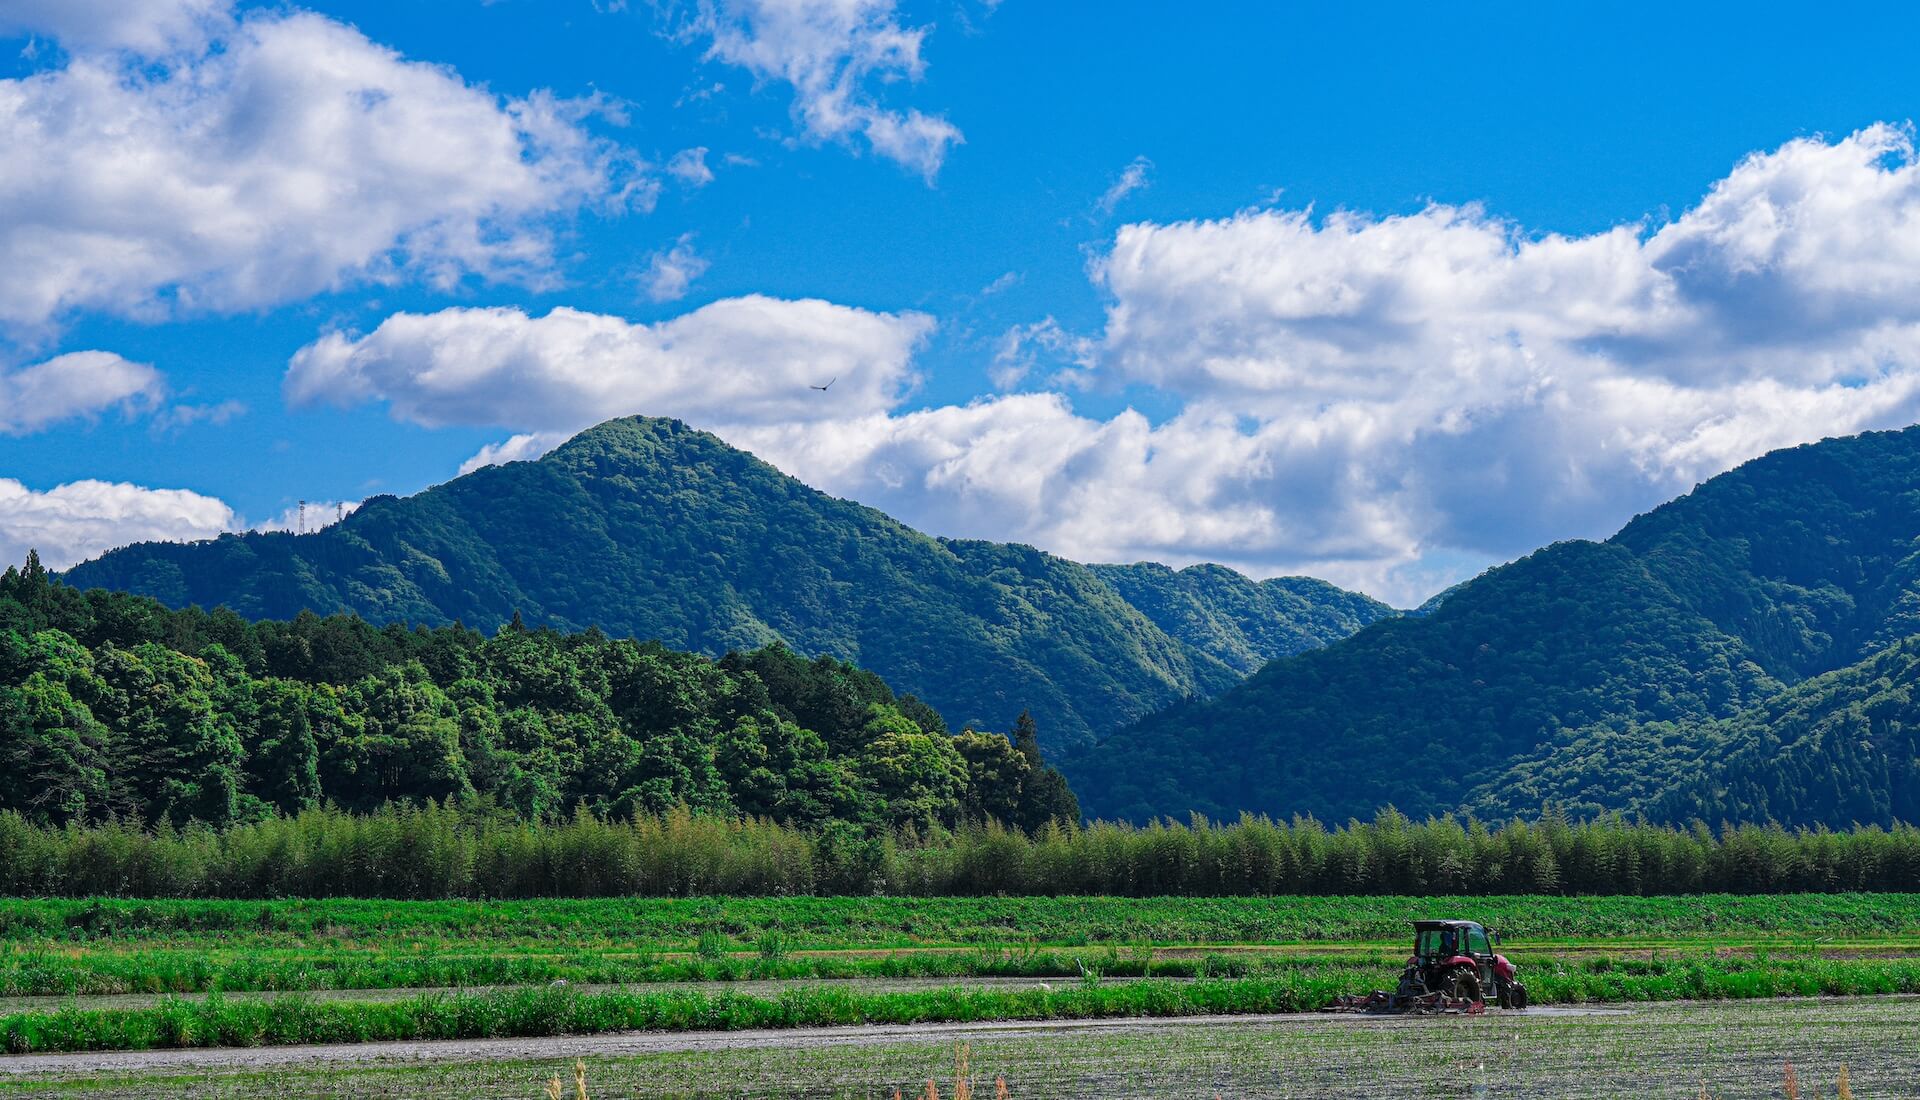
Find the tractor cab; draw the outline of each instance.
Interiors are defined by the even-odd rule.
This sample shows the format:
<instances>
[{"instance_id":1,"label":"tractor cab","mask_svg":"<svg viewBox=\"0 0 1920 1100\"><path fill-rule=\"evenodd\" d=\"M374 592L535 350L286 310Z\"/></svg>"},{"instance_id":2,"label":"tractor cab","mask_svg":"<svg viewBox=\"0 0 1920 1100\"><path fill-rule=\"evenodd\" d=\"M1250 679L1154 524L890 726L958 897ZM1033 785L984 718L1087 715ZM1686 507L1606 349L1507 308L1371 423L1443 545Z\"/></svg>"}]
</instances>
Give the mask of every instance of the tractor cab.
<instances>
[{"instance_id":1,"label":"tractor cab","mask_svg":"<svg viewBox=\"0 0 1920 1100\"><path fill-rule=\"evenodd\" d=\"M1415 921L1415 955L1424 960L1465 956L1476 959L1492 957L1492 936L1479 923L1457 920Z\"/></svg>"}]
</instances>

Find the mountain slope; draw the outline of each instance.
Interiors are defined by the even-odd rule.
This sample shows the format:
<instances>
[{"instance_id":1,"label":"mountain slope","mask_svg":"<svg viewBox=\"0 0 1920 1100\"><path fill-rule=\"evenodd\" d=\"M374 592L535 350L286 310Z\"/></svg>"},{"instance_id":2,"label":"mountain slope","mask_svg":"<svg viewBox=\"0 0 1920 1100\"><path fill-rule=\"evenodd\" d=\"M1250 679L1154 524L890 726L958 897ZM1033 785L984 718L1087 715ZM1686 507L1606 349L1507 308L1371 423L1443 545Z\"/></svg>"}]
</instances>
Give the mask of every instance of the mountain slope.
<instances>
[{"instance_id":1,"label":"mountain slope","mask_svg":"<svg viewBox=\"0 0 1920 1100\"><path fill-rule=\"evenodd\" d=\"M1004 729L1023 708L1032 710L1049 747L1082 742L1177 699L1216 692L1239 678L1233 662L1168 635L1086 567L1026 547L930 538L868 508L821 494L755 458L676 421L630 417L588 430L539 461L486 468L407 498L375 497L342 523L311 535L246 534L195 544L144 544L117 550L68 571L67 582L149 594L173 606L225 604L251 619L289 618L303 610L355 612L375 622L463 623L489 631L518 613L529 623L573 631L591 626L708 654L784 641L798 650L859 663L931 704L954 723Z\"/></svg>"},{"instance_id":2,"label":"mountain slope","mask_svg":"<svg viewBox=\"0 0 1920 1100\"><path fill-rule=\"evenodd\" d=\"M1220 565L1196 565L1177 571L1156 562L1124 565L1100 564L1088 567L1170 636L1220 659L1242 674L1250 674L1271 660L1324 645L1398 612L1383 603L1314 578L1284 577L1258 581Z\"/></svg>"},{"instance_id":3,"label":"mountain slope","mask_svg":"<svg viewBox=\"0 0 1920 1100\"><path fill-rule=\"evenodd\" d=\"M1517 760L1477 795L1470 808L1479 816L1494 819L1533 814L1548 802L1579 818L1618 808L1633 808L1658 821L1773 821L1791 827L1920 821L1920 700L1913 689L1920 680L1920 638L1903 640L1857 663L1800 683L1730 717L1708 721L1636 723L1571 731Z\"/></svg>"},{"instance_id":4,"label":"mountain slope","mask_svg":"<svg viewBox=\"0 0 1920 1100\"><path fill-rule=\"evenodd\" d=\"M1920 523L1920 428L1830 441L1765 455L1636 520L1606 543L1560 543L1463 585L1428 614L1383 621L1327 648L1282 659L1213 701L1182 704L1144 720L1063 763L1091 814L1113 816L1305 812L1337 820L1391 804L1416 816L1471 805L1499 812L1540 808L1516 803L1532 795L1582 799L1587 809L1680 810L1658 769L1674 763L1662 754L1634 750L1634 728L1647 723L1676 724L1658 736L1703 743L1717 736L1713 722L1734 722L1796 682L1859 662L1915 629ZM1526 781L1557 767L1607 781L1539 787ZM1760 773L1778 765L1767 753L1749 753L1749 768ZM1696 795L1686 804L1698 812L1718 802Z\"/></svg>"}]
</instances>

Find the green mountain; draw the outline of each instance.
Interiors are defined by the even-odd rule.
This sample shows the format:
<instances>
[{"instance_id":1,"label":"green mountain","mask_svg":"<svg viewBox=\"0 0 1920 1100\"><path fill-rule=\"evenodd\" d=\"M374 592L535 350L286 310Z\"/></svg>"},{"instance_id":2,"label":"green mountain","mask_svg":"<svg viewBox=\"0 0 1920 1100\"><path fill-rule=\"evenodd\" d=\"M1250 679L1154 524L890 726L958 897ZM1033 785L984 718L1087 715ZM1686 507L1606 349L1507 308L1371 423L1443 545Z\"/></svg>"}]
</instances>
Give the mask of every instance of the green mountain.
<instances>
[{"instance_id":1,"label":"green mountain","mask_svg":"<svg viewBox=\"0 0 1920 1100\"><path fill-rule=\"evenodd\" d=\"M252 533L192 544L147 543L120 549L69 570L67 583L143 593L175 607L224 605L251 619L288 619L305 610L355 613L375 623L464 624L490 632L519 613L526 623L570 631L591 627L710 655L782 642L801 652L856 663L931 704L954 725L1004 729L1023 708L1032 712L1049 747L1082 743L1178 699L1213 694L1237 681L1256 659L1332 639L1387 608L1326 586L1303 585L1254 600L1219 599L1216 623L1204 600L1189 600L1177 623L1135 607L1093 569L1023 546L931 538L868 508L822 494L710 435L670 420L631 417L592 428L538 461L486 468L407 498L375 497L340 524L306 536ZM1267 607L1300 621L1255 623ZM1209 579L1206 590L1228 592L1233 584Z\"/></svg>"},{"instance_id":2,"label":"green mountain","mask_svg":"<svg viewBox=\"0 0 1920 1100\"><path fill-rule=\"evenodd\" d=\"M1920 617L1920 428L1829 441L1769 454L1639 518L1608 541L1559 543L1461 586L1425 614L1381 621L1336 644L1276 661L1215 700L1186 702L1149 717L1062 762L1092 815L1139 818L1162 814L1305 813L1339 821L1390 804L1416 816L1470 807L1485 813L1536 812L1547 799L1592 811L1642 812L1672 820L1764 817L1831 824L1913 818L1913 743L1899 665Z\"/></svg>"}]
</instances>

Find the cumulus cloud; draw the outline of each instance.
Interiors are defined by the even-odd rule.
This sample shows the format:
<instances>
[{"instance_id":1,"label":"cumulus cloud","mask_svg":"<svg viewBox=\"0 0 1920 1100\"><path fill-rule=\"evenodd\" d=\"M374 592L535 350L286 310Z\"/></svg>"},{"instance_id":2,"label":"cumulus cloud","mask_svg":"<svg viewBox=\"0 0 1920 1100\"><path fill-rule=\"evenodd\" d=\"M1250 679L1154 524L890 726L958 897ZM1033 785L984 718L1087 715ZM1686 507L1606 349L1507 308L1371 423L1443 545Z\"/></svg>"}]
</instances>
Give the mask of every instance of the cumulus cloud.
<instances>
[{"instance_id":1,"label":"cumulus cloud","mask_svg":"<svg viewBox=\"0 0 1920 1100\"><path fill-rule=\"evenodd\" d=\"M1102 332L1077 334L1050 320L1015 328L1001 343L995 385L1021 384L1043 360L1063 365L1074 385L1144 386L1178 411L1154 422L1135 410L1102 419L1078 413L1063 392L1023 393L910 410L912 355L932 322L815 303L736 299L652 327L562 310L536 320L513 311L461 310L395 317L367 337L329 337L299 353L287 382L292 395L390 402L396 415L424 423L492 424L521 433L474 462L533 457L589 421L630 411L685 416L823 489L871 503L935 533L1027 541L1083 560L1217 560L1261 574L1307 571L1407 605L1475 569L1557 538L1606 535L1634 514L1767 449L1920 419L1920 174L1907 130L1878 126L1838 140L1804 139L1744 160L1679 219L1576 237L1532 233L1471 207L1436 206L1395 218L1257 208L1218 219L1124 226L1092 271L1109 302ZM842 375L828 396L803 388Z\"/></svg>"},{"instance_id":2,"label":"cumulus cloud","mask_svg":"<svg viewBox=\"0 0 1920 1100\"><path fill-rule=\"evenodd\" d=\"M641 281L647 296L655 302L675 301L685 296L692 282L706 272L710 265L708 261L696 253L692 246L692 234L688 233L679 237L671 248L653 254Z\"/></svg>"},{"instance_id":3,"label":"cumulus cloud","mask_svg":"<svg viewBox=\"0 0 1920 1100\"><path fill-rule=\"evenodd\" d=\"M513 308L453 308L430 314L396 313L367 335L331 334L300 350L291 360L285 387L290 400L297 403L384 401L397 418L427 425L466 424L565 432L629 412L677 416L700 422L749 422L836 419L893 407L912 384L911 356L933 327L925 315L876 313L815 300L792 301L753 296L718 301L652 326L560 307L537 319ZM808 388L837 378L826 394Z\"/></svg>"},{"instance_id":4,"label":"cumulus cloud","mask_svg":"<svg viewBox=\"0 0 1920 1100\"><path fill-rule=\"evenodd\" d=\"M1308 211L1250 210L1225 219L1124 227L1095 274L1112 298L1099 358L1104 373L1178 394L1193 409L1236 409L1261 424L1250 436L1302 439L1379 507L1387 531L1374 550L1387 563L1437 544L1503 558L1555 537L1603 534L1637 510L1773 447L1880 426L1903 425L1920 416L1920 177L1909 130L1878 125L1839 140L1803 139L1743 161L1692 210L1653 231L1633 225L1586 237L1532 236L1475 208L1435 206L1409 216L1373 219L1342 212L1316 222ZM1304 480L1269 455L1276 504ZM1265 552L1286 555L1289 543L1274 541Z\"/></svg>"},{"instance_id":5,"label":"cumulus cloud","mask_svg":"<svg viewBox=\"0 0 1920 1100\"><path fill-rule=\"evenodd\" d=\"M80 308L140 317L265 307L348 284L418 278L443 286L471 276L540 284L553 279L553 227L582 208L646 205L655 186L619 148L591 134L585 118L597 105L542 93L504 99L443 67L407 60L348 26L308 12L257 11L222 23L219 5L177 0L138 5L1 0L0 18L56 33L72 48L64 65L0 84L0 324L38 328ZM218 38L196 42L177 27L210 25ZM157 63L147 54L184 41L186 51Z\"/></svg>"},{"instance_id":6,"label":"cumulus cloud","mask_svg":"<svg viewBox=\"0 0 1920 1100\"><path fill-rule=\"evenodd\" d=\"M0 370L0 435L23 435L68 419L96 416L111 409L133 414L149 412L163 401L167 390L163 378L152 366L131 362L116 354L100 351L71 352L15 371Z\"/></svg>"},{"instance_id":7,"label":"cumulus cloud","mask_svg":"<svg viewBox=\"0 0 1920 1100\"><path fill-rule=\"evenodd\" d=\"M21 563L29 549L36 549L48 568L62 569L121 545L139 541L178 541L209 538L234 528L237 518L231 508L218 499L185 490L147 488L130 484L88 480L67 483L41 493L30 489L17 480L0 478L0 562Z\"/></svg>"},{"instance_id":8,"label":"cumulus cloud","mask_svg":"<svg viewBox=\"0 0 1920 1100\"><path fill-rule=\"evenodd\" d=\"M933 180L951 147L964 141L960 130L943 117L882 106L875 86L919 79L926 67L921 52L927 29L903 26L895 0L698 0L682 33L708 41L707 57L746 69L759 81L780 81L794 88L793 115L805 136L816 141L846 141L862 136L873 151Z\"/></svg>"}]
</instances>

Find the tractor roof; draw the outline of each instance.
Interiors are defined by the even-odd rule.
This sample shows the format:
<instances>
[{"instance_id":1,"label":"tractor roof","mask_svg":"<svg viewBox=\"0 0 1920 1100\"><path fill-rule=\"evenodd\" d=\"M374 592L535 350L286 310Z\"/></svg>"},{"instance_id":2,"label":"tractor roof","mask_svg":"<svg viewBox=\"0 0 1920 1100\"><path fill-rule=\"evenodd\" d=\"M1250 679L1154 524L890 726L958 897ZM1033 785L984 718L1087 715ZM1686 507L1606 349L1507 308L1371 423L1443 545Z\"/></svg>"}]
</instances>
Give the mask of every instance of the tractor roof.
<instances>
[{"instance_id":1,"label":"tractor roof","mask_svg":"<svg viewBox=\"0 0 1920 1100\"><path fill-rule=\"evenodd\" d=\"M1470 927L1480 927L1479 922L1455 919L1446 919L1442 920L1418 920L1411 922L1417 930Z\"/></svg>"}]
</instances>

